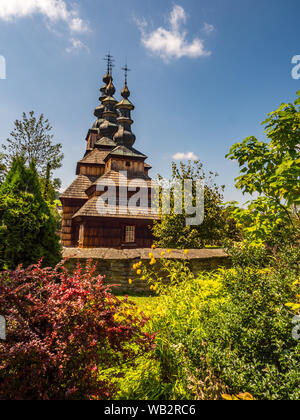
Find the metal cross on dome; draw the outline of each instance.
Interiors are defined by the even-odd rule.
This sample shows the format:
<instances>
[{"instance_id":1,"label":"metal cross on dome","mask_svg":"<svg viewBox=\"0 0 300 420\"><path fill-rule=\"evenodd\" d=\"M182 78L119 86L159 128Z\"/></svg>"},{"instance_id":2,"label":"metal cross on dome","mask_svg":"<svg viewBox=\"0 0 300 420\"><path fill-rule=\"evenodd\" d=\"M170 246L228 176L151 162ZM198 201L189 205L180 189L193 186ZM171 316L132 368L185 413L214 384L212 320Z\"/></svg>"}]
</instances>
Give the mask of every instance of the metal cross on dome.
<instances>
[{"instance_id":1,"label":"metal cross on dome","mask_svg":"<svg viewBox=\"0 0 300 420\"><path fill-rule=\"evenodd\" d=\"M109 52L105 57L104 59L107 63L108 72L111 73L113 68L115 65L114 66L114 61L115 61L113 57Z\"/></svg>"},{"instance_id":2,"label":"metal cross on dome","mask_svg":"<svg viewBox=\"0 0 300 420\"><path fill-rule=\"evenodd\" d=\"M128 72L132 71L131 70L130 68L129 70L127 63L126 63L124 67L121 69L124 71L125 75L125 80L126 84L128 80Z\"/></svg>"}]
</instances>

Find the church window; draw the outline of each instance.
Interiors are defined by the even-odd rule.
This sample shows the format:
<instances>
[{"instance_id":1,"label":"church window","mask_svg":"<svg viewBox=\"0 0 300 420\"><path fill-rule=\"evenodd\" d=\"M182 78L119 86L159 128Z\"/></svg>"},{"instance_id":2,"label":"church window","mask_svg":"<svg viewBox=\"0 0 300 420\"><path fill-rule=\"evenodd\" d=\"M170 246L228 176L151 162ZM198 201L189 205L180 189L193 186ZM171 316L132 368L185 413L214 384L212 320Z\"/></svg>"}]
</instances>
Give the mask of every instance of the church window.
<instances>
[{"instance_id":1,"label":"church window","mask_svg":"<svg viewBox=\"0 0 300 420\"><path fill-rule=\"evenodd\" d=\"M125 242L128 243L134 243L135 241L135 226L126 226L125 235Z\"/></svg>"}]
</instances>

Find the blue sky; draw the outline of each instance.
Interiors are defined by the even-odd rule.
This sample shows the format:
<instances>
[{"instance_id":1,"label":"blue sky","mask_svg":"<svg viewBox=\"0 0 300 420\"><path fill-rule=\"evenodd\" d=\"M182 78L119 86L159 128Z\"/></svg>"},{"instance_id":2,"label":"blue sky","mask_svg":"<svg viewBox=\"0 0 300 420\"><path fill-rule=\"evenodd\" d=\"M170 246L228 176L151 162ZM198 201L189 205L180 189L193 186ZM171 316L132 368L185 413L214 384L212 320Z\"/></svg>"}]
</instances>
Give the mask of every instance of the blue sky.
<instances>
[{"instance_id":1,"label":"blue sky","mask_svg":"<svg viewBox=\"0 0 300 420\"><path fill-rule=\"evenodd\" d=\"M198 156L208 170L216 170L220 175L218 183L226 185L225 200L242 200L241 194L234 189L234 179L238 174L238 166L224 158L231 145L251 135L263 136L263 129L260 124L268 113L285 101L293 101L300 86L300 80L294 80L291 75L293 57L300 54L299 28L300 0L191 0L165 1L151 0L116 0L112 1L96 0L69 1L65 0L0 0L0 56L5 57L7 78L0 81L0 104L1 110L0 143L6 139L13 126L13 121L31 110L44 114L53 125L56 142L62 142L65 156L64 166L57 174L62 180L65 188L74 180L76 163L84 153L86 132L94 121L93 110L97 104L105 66L102 58L110 50L116 61L114 75L118 98L123 82L122 68L126 59L130 68L129 84L132 94L131 99L136 106L133 130L137 137L136 148L146 153L153 168L152 175L159 173L168 176L173 155L192 153Z\"/></svg>"}]
</instances>

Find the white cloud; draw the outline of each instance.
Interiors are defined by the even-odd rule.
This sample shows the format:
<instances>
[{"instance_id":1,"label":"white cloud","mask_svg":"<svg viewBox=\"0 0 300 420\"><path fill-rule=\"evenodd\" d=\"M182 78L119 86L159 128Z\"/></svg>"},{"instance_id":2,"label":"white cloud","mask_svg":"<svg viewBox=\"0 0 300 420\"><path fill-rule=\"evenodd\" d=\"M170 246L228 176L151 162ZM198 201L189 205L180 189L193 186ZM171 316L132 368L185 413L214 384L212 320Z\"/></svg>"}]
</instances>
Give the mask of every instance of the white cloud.
<instances>
[{"instance_id":1,"label":"white cloud","mask_svg":"<svg viewBox=\"0 0 300 420\"><path fill-rule=\"evenodd\" d=\"M87 32L89 31L88 26L80 16L78 9L73 3L69 8L65 0L0 0L0 20L8 22L14 22L19 19L24 18L31 17L35 15L40 15L46 18L45 27L55 33L58 33L54 28L54 24L61 22L65 24L72 35ZM65 49L69 53L84 49L88 49L83 42L72 37L70 40L71 46Z\"/></svg>"},{"instance_id":2,"label":"white cloud","mask_svg":"<svg viewBox=\"0 0 300 420\"><path fill-rule=\"evenodd\" d=\"M48 18L51 23L56 23L59 21L65 22L68 26L71 32L86 32L88 29L84 21L80 18L78 10L73 6L69 8L64 0L0 0L0 20L9 21L32 16L36 14L40 14Z\"/></svg>"},{"instance_id":3,"label":"white cloud","mask_svg":"<svg viewBox=\"0 0 300 420\"><path fill-rule=\"evenodd\" d=\"M135 20L140 29L142 36L142 43L144 47L154 54L157 55L167 62L168 62L172 59L178 59L183 57L196 58L203 56L208 56L212 53L205 49L204 42L196 37L190 44L187 40L187 32L181 27L187 23L187 15L184 9L180 5L175 5L169 16L169 28L160 27L151 32L147 32L147 23L145 19L141 20Z\"/></svg>"},{"instance_id":4,"label":"white cloud","mask_svg":"<svg viewBox=\"0 0 300 420\"><path fill-rule=\"evenodd\" d=\"M85 50L89 52L90 52L89 48L80 40L75 38L71 38L70 41L70 46L66 48L66 52L70 54L71 53L75 52L79 52L81 50Z\"/></svg>"},{"instance_id":5,"label":"white cloud","mask_svg":"<svg viewBox=\"0 0 300 420\"><path fill-rule=\"evenodd\" d=\"M215 29L214 25L206 23L204 23L203 31L207 34L209 35L210 34L215 31Z\"/></svg>"},{"instance_id":6,"label":"white cloud","mask_svg":"<svg viewBox=\"0 0 300 420\"><path fill-rule=\"evenodd\" d=\"M195 161L199 159L197 155L193 152L183 153L179 152L174 155L173 154L173 159L178 161L191 160Z\"/></svg>"},{"instance_id":7,"label":"white cloud","mask_svg":"<svg viewBox=\"0 0 300 420\"><path fill-rule=\"evenodd\" d=\"M170 22L171 26L174 31L178 31L180 27L180 23L186 23L187 21L187 16L185 11L181 6L175 5L170 15Z\"/></svg>"}]
</instances>

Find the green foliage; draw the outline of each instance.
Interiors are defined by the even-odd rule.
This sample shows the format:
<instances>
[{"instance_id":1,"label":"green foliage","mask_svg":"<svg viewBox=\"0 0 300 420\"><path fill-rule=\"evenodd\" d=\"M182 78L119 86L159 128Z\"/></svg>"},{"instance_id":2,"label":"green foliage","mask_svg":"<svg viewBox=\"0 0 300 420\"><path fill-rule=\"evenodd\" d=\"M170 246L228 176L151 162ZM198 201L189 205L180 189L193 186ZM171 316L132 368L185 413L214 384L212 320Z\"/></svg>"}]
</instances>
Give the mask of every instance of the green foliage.
<instances>
[{"instance_id":1,"label":"green foliage","mask_svg":"<svg viewBox=\"0 0 300 420\"><path fill-rule=\"evenodd\" d=\"M140 356L135 362L135 366L131 366L124 368L123 377L118 384L118 391L114 397L114 399L123 400L159 400L163 399L168 395L172 395L172 384L165 381L159 360L150 355Z\"/></svg>"},{"instance_id":2,"label":"green foliage","mask_svg":"<svg viewBox=\"0 0 300 420\"><path fill-rule=\"evenodd\" d=\"M264 246L245 243L239 243L235 245L232 245L232 242L228 242L226 251L230 256L231 261L234 267L239 267L243 269L251 268L255 269L266 268L270 266L274 262L274 258L268 251Z\"/></svg>"},{"instance_id":3,"label":"green foliage","mask_svg":"<svg viewBox=\"0 0 300 420\"><path fill-rule=\"evenodd\" d=\"M3 151L3 162L6 173L9 171L15 158L22 157L28 166L31 162L35 162L36 168L43 185L46 191L51 188L55 190L59 188L61 183L59 179L52 179L53 171L60 168L62 164L63 157L61 144L53 144L53 135L51 134L52 128L48 120L44 118L43 114L37 118L32 110L29 114L23 113L22 120L16 120L14 129L10 134L10 136L2 147ZM48 186L51 182L51 187ZM43 196L48 199L46 195Z\"/></svg>"},{"instance_id":4,"label":"green foliage","mask_svg":"<svg viewBox=\"0 0 300 420\"><path fill-rule=\"evenodd\" d=\"M238 162L241 169L241 174L236 180L236 187L244 193L258 194L258 198L251 201L246 209L236 207L234 215L239 221L240 226L244 228L248 240L266 242L270 236L287 236L287 231L294 231L299 226L300 182L299 176L300 172L299 140L300 122L300 97L292 104L282 104L279 109L269 114L267 120L263 122L268 142L261 142L254 137L250 137L232 147L227 157Z\"/></svg>"},{"instance_id":5,"label":"green foliage","mask_svg":"<svg viewBox=\"0 0 300 420\"><path fill-rule=\"evenodd\" d=\"M18 264L22 264L26 267L39 261L43 257L43 264L53 266L57 264L61 259L61 248L57 231L57 221L52 211L42 197L38 175L35 166L32 162L27 169L22 158L14 160L12 167L0 189L0 268L15 269Z\"/></svg>"},{"instance_id":6,"label":"green foliage","mask_svg":"<svg viewBox=\"0 0 300 420\"><path fill-rule=\"evenodd\" d=\"M189 269L187 263L163 258L158 261L152 259L149 266L140 264L134 265L139 275L149 281L151 289L159 294L156 307L151 309L151 316L147 328L151 334L157 333L155 353L151 356L143 357L138 360L138 367L128 370L120 383L118 398L123 399L146 399L183 400L196 398L203 399L208 397L212 399L218 398L227 390L218 379L214 377L213 371L207 366L206 359L197 356L205 347L205 328L211 316L218 313L218 307L224 298L218 276L214 274L202 274L195 276Z\"/></svg>"},{"instance_id":7,"label":"green foliage","mask_svg":"<svg viewBox=\"0 0 300 420\"><path fill-rule=\"evenodd\" d=\"M174 197L172 194L171 205L171 213L168 215L162 215L160 222L155 223L153 231L156 241L157 246L163 248L196 249L203 248L204 245L220 245L225 237L229 237L235 238L237 232L230 216L225 210L222 204L224 186L220 187L216 184L215 179L218 176L211 171L207 177L203 170L203 164L198 161L196 162L189 161L188 164L180 163L180 167L173 163L172 168L172 176L171 181L179 181L183 183L184 180L201 181L205 182L204 196L205 198L205 208L204 221L201 225L195 226L188 226L186 223L186 218L192 216L187 214L185 208L182 214L177 215L174 209ZM191 199L195 207L195 190Z\"/></svg>"},{"instance_id":8,"label":"green foliage","mask_svg":"<svg viewBox=\"0 0 300 420\"><path fill-rule=\"evenodd\" d=\"M43 197L46 201L50 203L54 203L57 199L59 195L58 191L61 185L61 184L60 180L56 179L53 182L51 179L51 167L50 163L48 163L45 178L41 177L40 178L41 189Z\"/></svg>"},{"instance_id":9,"label":"green foliage","mask_svg":"<svg viewBox=\"0 0 300 420\"><path fill-rule=\"evenodd\" d=\"M221 269L214 273L204 273L196 277L189 269L187 263L163 259L157 261L151 256L150 267L141 263L134 265L138 275L149 282L151 290L159 294L159 302L148 326L150 333L157 333L156 341L157 347L152 357L142 358L136 371L129 370L121 382L119 397L174 399L254 399L277 400L300 400L300 342L293 337L293 317L299 310L299 219L300 189L299 178L300 170L299 147L300 119L300 98L293 104L284 104L265 121L268 142L260 142L253 136L233 146L228 157L232 160L237 160L242 170L235 186L244 192L255 196L245 209L228 207L228 215L233 214L243 232L246 242L227 247L233 264L233 269ZM172 214L155 227L159 246L176 246L187 248L199 238L205 241L205 233L189 231L177 215ZM219 209L213 213L212 221L218 216L224 224L224 214L218 189L214 186L206 189L208 200L205 207ZM199 179L201 166L195 170L190 166L173 167L173 179Z\"/></svg>"},{"instance_id":10,"label":"green foliage","mask_svg":"<svg viewBox=\"0 0 300 420\"><path fill-rule=\"evenodd\" d=\"M284 259L280 259L268 269L248 268L238 265L232 270L224 271L222 277L223 288L230 298L221 305L219 315L211 320L207 333L207 353L211 365L229 388L232 394L247 390L258 399L277 400L299 400L300 396L299 370L300 354L300 343L294 340L292 336L292 312L286 307L286 303L296 294L295 282L299 275L299 271L295 266L295 257L299 259L299 249L296 257L294 251L286 250Z\"/></svg>"},{"instance_id":11,"label":"green foliage","mask_svg":"<svg viewBox=\"0 0 300 420\"><path fill-rule=\"evenodd\" d=\"M221 399L224 394L235 395L233 399L250 399L251 395L258 399L277 400L300 399L299 367L300 357L300 342L293 339L292 334L294 313L287 304L293 301L299 289L299 249L291 247L278 251L275 259L266 249L259 247L254 248L247 245L230 250L234 266L232 269L221 269L213 273L203 273L196 277L189 269L187 263L163 258L158 261L152 258L149 265L135 264L136 273L149 282L151 289L158 293L157 306L151 308L151 318L147 327L150 334L157 333L155 353L139 359L137 367L128 370L120 383L118 398L125 399Z\"/></svg>"}]
</instances>

